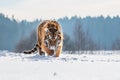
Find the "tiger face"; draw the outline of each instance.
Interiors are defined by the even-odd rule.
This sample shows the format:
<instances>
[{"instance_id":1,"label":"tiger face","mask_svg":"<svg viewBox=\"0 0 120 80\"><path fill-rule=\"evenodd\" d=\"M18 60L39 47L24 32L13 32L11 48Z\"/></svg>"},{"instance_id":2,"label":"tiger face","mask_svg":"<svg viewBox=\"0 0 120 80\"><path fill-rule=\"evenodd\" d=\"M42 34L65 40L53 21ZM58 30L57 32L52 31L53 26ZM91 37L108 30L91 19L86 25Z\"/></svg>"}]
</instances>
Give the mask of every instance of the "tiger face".
<instances>
[{"instance_id":1,"label":"tiger face","mask_svg":"<svg viewBox=\"0 0 120 80\"><path fill-rule=\"evenodd\" d=\"M56 50L57 48L61 42L61 38L60 33L61 35L60 31L58 31L56 27L54 26L56 25L49 25L46 31L46 33L45 37L44 42L47 47L52 50Z\"/></svg>"}]
</instances>

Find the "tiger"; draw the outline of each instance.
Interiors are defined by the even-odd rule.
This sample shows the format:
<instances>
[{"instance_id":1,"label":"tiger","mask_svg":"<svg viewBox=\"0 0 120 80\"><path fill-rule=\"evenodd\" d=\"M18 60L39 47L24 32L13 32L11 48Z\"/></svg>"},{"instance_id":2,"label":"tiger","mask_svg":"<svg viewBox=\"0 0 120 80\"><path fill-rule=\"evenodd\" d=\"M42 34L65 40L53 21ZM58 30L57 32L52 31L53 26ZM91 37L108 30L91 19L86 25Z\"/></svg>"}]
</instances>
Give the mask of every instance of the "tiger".
<instances>
[{"instance_id":1,"label":"tiger","mask_svg":"<svg viewBox=\"0 0 120 80\"><path fill-rule=\"evenodd\" d=\"M34 52L38 51L39 55L44 55L46 54L50 56L59 57L62 51L63 43L63 35L62 30L60 25L57 21L53 20L44 20L46 21L42 21L38 27L37 30L37 42L32 50L24 51L22 52L26 54L36 53Z\"/></svg>"}]
</instances>

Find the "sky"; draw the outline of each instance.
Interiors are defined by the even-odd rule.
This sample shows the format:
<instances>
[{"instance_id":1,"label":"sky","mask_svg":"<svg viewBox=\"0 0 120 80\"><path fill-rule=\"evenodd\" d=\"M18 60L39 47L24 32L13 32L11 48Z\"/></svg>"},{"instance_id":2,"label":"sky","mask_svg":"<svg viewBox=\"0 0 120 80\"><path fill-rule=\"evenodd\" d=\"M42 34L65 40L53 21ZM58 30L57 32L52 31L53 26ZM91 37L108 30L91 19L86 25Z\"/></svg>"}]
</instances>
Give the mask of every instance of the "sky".
<instances>
[{"instance_id":1,"label":"sky","mask_svg":"<svg viewBox=\"0 0 120 80\"><path fill-rule=\"evenodd\" d=\"M106 16L108 15L113 16L120 15L120 0L0 0L0 13L2 13L6 15L11 18L13 14L15 19L21 20L25 19L29 21L35 20L36 18L40 19L56 19L61 18L65 16L68 16L69 18L74 15L83 17L88 16L98 16L102 15Z\"/></svg>"}]
</instances>

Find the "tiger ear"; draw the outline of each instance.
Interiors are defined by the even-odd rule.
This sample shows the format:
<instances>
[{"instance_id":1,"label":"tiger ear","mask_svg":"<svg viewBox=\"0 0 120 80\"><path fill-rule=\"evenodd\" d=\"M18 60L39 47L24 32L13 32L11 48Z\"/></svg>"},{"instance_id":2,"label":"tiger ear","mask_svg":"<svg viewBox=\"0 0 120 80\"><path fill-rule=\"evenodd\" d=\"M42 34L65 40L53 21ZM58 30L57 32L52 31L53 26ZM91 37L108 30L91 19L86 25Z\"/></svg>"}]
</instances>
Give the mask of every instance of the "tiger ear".
<instances>
[{"instance_id":1,"label":"tiger ear","mask_svg":"<svg viewBox=\"0 0 120 80\"><path fill-rule=\"evenodd\" d=\"M50 27L50 24L48 22L48 27Z\"/></svg>"},{"instance_id":2,"label":"tiger ear","mask_svg":"<svg viewBox=\"0 0 120 80\"><path fill-rule=\"evenodd\" d=\"M49 27L49 21L46 21L45 25L44 25L46 28Z\"/></svg>"}]
</instances>

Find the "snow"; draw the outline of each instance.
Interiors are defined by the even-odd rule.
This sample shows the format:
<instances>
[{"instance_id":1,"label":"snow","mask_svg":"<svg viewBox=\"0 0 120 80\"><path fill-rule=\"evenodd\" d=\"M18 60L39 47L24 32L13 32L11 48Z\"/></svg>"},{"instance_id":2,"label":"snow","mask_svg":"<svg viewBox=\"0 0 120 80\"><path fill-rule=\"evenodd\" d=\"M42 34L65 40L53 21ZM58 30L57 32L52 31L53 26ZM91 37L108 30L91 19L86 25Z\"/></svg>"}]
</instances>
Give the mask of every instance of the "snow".
<instances>
[{"instance_id":1,"label":"snow","mask_svg":"<svg viewBox=\"0 0 120 80\"><path fill-rule=\"evenodd\" d=\"M16 53L5 51L0 51L0 80L120 80L120 55L118 54L99 54L95 55L83 54L82 55L78 54L68 54L62 53L59 58L57 58L49 56L40 56L37 54L32 54L28 55L24 54ZM115 53L111 51L112 52L105 52L108 53ZM103 53L101 50L100 53ZM118 51L117 53L119 53Z\"/></svg>"}]
</instances>

